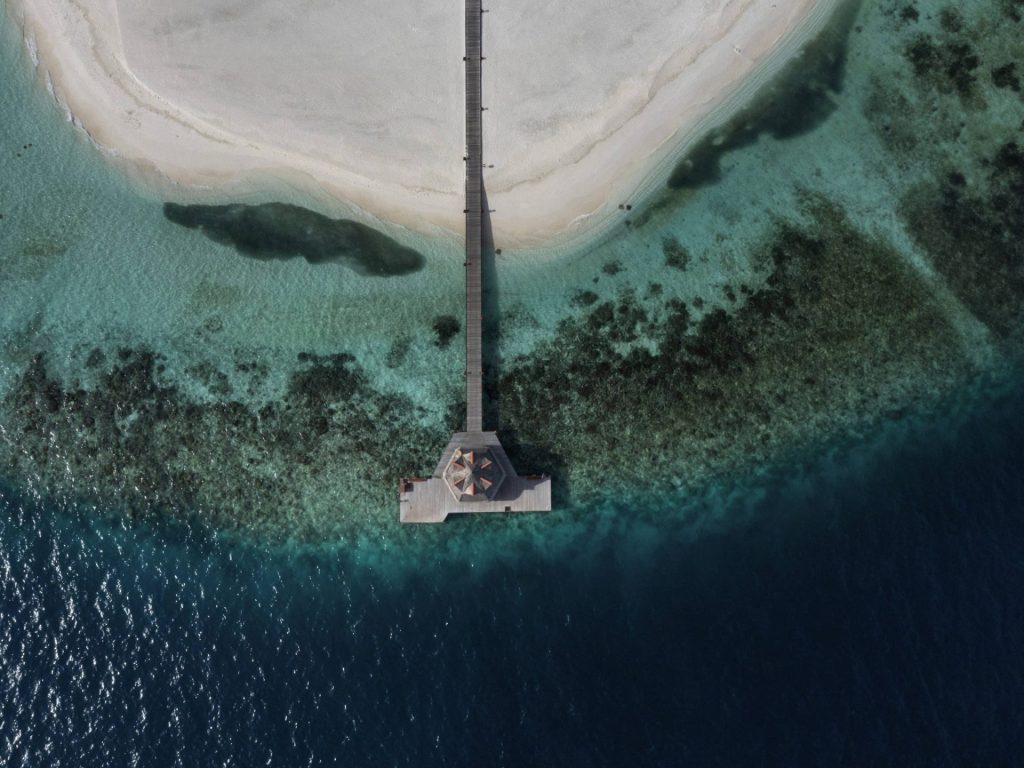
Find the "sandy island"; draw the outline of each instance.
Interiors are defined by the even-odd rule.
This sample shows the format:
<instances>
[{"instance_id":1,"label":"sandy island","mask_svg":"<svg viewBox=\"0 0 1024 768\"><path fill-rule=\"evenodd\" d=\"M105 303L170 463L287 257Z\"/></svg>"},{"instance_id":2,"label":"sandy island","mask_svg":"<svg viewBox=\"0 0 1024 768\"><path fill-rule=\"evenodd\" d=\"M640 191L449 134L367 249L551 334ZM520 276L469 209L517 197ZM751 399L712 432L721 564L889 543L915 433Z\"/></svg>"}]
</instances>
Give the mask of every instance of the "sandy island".
<instances>
[{"instance_id":1,"label":"sandy island","mask_svg":"<svg viewBox=\"0 0 1024 768\"><path fill-rule=\"evenodd\" d=\"M423 232L461 231L463 200L463 26L461 2L349 0L345 2L265 0L8 0L9 8L23 27L28 49L57 101L98 146L163 186L211 196L229 196L273 179L324 192L371 215ZM825 22L838 0L633 0L597 5L591 0L521 0L491 7L484 26L485 157L489 165L485 175L497 239L507 246L529 246L582 235L615 218L620 203L637 200L661 168L704 128L724 119Z\"/></svg>"}]
</instances>

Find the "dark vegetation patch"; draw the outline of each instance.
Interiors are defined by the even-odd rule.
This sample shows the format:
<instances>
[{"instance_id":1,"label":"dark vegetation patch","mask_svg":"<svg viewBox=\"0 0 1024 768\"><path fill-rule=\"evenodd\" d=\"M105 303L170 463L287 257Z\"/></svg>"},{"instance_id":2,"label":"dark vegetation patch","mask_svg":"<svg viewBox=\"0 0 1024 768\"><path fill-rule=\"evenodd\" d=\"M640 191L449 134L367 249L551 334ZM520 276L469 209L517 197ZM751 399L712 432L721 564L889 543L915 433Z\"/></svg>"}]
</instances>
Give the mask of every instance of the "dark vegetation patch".
<instances>
[{"instance_id":1,"label":"dark vegetation patch","mask_svg":"<svg viewBox=\"0 0 1024 768\"><path fill-rule=\"evenodd\" d=\"M900 19L905 22L915 22L919 20L920 14L914 5L909 5L902 8L899 13Z\"/></svg>"},{"instance_id":2,"label":"dark vegetation patch","mask_svg":"<svg viewBox=\"0 0 1024 768\"><path fill-rule=\"evenodd\" d=\"M385 365L389 368L394 369L400 367L404 362L411 348L412 340L410 336L404 334L395 338L390 345L387 353L385 357Z\"/></svg>"},{"instance_id":3,"label":"dark vegetation patch","mask_svg":"<svg viewBox=\"0 0 1024 768\"><path fill-rule=\"evenodd\" d=\"M1024 174L1021 170L1020 102L988 89L992 87L1020 91L1020 79L1016 58L1005 51L1020 49L1020 25L960 11L951 6L940 14L938 32L914 36L903 50L910 67L900 71L880 72L865 114L891 152L892 161L917 173L927 172L931 178L903 192L899 210L911 238L927 256L952 292L992 333L1006 350L1018 349L1024 323L1024 249L1021 234L1024 229ZM1021 3L1002 3L1009 16Z\"/></svg>"},{"instance_id":4,"label":"dark vegetation patch","mask_svg":"<svg viewBox=\"0 0 1024 768\"><path fill-rule=\"evenodd\" d=\"M393 509L395 484L399 475L428 470L451 425L438 424L435 431L419 426L421 413L404 397L374 392L349 355L304 355L282 399L257 409L231 399L205 404L193 402L176 387L160 382L161 356L145 349L125 349L88 390L75 380L64 386L50 373L45 356L36 355L4 401L6 425L18 444L3 457L11 476L34 476L38 470L58 484L70 465L79 488L92 488L107 500L115 499L134 515L189 511L220 528L286 537L319 538L359 522L340 508L333 519L315 519L306 512L315 499L330 498L336 487L358 485L369 502L388 515Z\"/></svg>"},{"instance_id":5,"label":"dark vegetation patch","mask_svg":"<svg viewBox=\"0 0 1024 768\"><path fill-rule=\"evenodd\" d=\"M864 112L880 141L892 154L892 161L901 166L907 165L913 152L921 143L920 130L917 121L918 115L912 102L903 92L893 87L890 79L882 75L871 78L869 91L864 106Z\"/></svg>"},{"instance_id":6,"label":"dark vegetation patch","mask_svg":"<svg viewBox=\"0 0 1024 768\"><path fill-rule=\"evenodd\" d=\"M529 355L505 361L496 380L499 427L511 455L523 470L558 471L558 491L582 500L628 488L666 488L711 472L759 461L783 447L905 405L916 394L915 382L939 385L936 370L953 377L959 370L952 335L924 285L896 254L857 232L835 209L815 202L813 224L805 228L781 224L756 255L770 277L745 293L735 311L716 309L696 318L680 299L642 298L625 289L613 300L592 302L582 314L563 320L554 336ZM36 356L3 402L5 430L14 437L2 458L10 477L41 473L58 492L69 465L77 485L142 515L189 509L220 528L312 540L357 530L365 523L343 507L327 518L312 513L338 494L362 499L382 516L394 516L396 478L430 471L451 430L461 427L463 404L458 386L453 386L445 419L430 419L406 397L376 391L350 355L301 355L281 397L262 405L245 404L229 393L214 403L198 403L162 375L163 358L149 350L127 348L94 357L89 386L56 379L43 356ZM231 378L262 380L271 372L266 363L239 358ZM222 378L216 366L196 366L191 374L215 385Z\"/></svg>"},{"instance_id":7,"label":"dark vegetation patch","mask_svg":"<svg viewBox=\"0 0 1024 768\"><path fill-rule=\"evenodd\" d=\"M620 273L623 269L620 262L614 260L604 264L602 267L602 272L607 275L614 276Z\"/></svg>"},{"instance_id":8,"label":"dark vegetation patch","mask_svg":"<svg viewBox=\"0 0 1024 768\"><path fill-rule=\"evenodd\" d=\"M761 90L753 103L722 126L713 130L699 142L677 166L669 178L668 187L678 190L693 190L716 182L722 177L721 160L724 155L754 143L764 134L780 140L788 140L807 134L826 120L838 106L837 98L843 88L849 39L860 4L859 0L849 0L835 14L828 26L797 55L771 84Z\"/></svg>"},{"instance_id":9,"label":"dark vegetation patch","mask_svg":"<svg viewBox=\"0 0 1024 768\"><path fill-rule=\"evenodd\" d=\"M689 251L674 237L670 236L664 238L662 242L662 250L665 260L666 266L680 270L686 270L690 261L690 256Z\"/></svg>"},{"instance_id":10,"label":"dark vegetation patch","mask_svg":"<svg viewBox=\"0 0 1024 768\"><path fill-rule=\"evenodd\" d=\"M1008 88L1016 92L1021 92L1021 83L1017 73L1016 62L1011 62L1002 66L992 69L991 73L993 84L999 88Z\"/></svg>"},{"instance_id":11,"label":"dark vegetation patch","mask_svg":"<svg viewBox=\"0 0 1024 768\"><path fill-rule=\"evenodd\" d=\"M975 189L967 185L964 175L957 171L950 172L932 184L909 193L900 208L909 231L920 246L925 249L950 286L972 312L1003 338L1019 335L1024 313L1024 155L1020 143L1012 141L1003 144L985 164L986 170Z\"/></svg>"},{"instance_id":12,"label":"dark vegetation patch","mask_svg":"<svg viewBox=\"0 0 1024 768\"><path fill-rule=\"evenodd\" d=\"M947 7L940 10L939 17L940 26L945 32L952 33L958 33L964 30L964 21L963 17L958 9L951 7Z\"/></svg>"},{"instance_id":13,"label":"dark vegetation patch","mask_svg":"<svg viewBox=\"0 0 1024 768\"><path fill-rule=\"evenodd\" d=\"M380 232L355 221L330 218L302 207L280 203L256 205L184 205L166 203L163 208L165 217L176 224L199 231L213 241L234 247L241 254L262 260L304 258L312 264L340 263L363 275L378 276L394 276L408 274L422 269L426 261L422 254L401 244Z\"/></svg>"},{"instance_id":14,"label":"dark vegetation patch","mask_svg":"<svg viewBox=\"0 0 1024 768\"><path fill-rule=\"evenodd\" d=\"M978 78L977 73L981 60L971 45L955 35L961 28L957 26L946 29L947 35L937 38L928 34L919 34L905 48L904 55L910 63L916 76L944 93L956 92L963 100L974 96Z\"/></svg>"},{"instance_id":15,"label":"dark vegetation patch","mask_svg":"<svg viewBox=\"0 0 1024 768\"><path fill-rule=\"evenodd\" d=\"M674 298L652 307L626 292L560 324L557 336L528 357L511 360L500 382L501 428L522 443L562 458L571 493L584 499L615 487L665 487L692 473L752 461L802 436L835 432L845 421L861 421L913 398L914 381L936 386L935 366L952 376L959 370L959 342L925 286L899 255L856 231L838 211L820 202L814 204L814 224L806 229L782 223L757 256L771 273L764 285L754 288L734 312L714 309L695 321L687 304Z\"/></svg>"},{"instance_id":16,"label":"dark vegetation patch","mask_svg":"<svg viewBox=\"0 0 1024 768\"><path fill-rule=\"evenodd\" d=\"M599 298L597 293L589 290L580 290L575 293L571 300L571 305L579 307L585 307L593 305Z\"/></svg>"},{"instance_id":17,"label":"dark vegetation patch","mask_svg":"<svg viewBox=\"0 0 1024 768\"><path fill-rule=\"evenodd\" d=\"M1004 15L1013 22L1019 23L1024 21L1024 0L1001 0L1000 6Z\"/></svg>"},{"instance_id":18,"label":"dark vegetation patch","mask_svg":"<svg viewBox=\"0 0 1024 768\"><path fill-rule=\"evenodd\" d=\"M436 337L435 344L439 348L444 349L448 347L451 341L461 330L459 319L452 315L441 315L434 319L432 326Z\"/></svg>"},{"instance_id":19,"label":"dark vegetation patch","mask_svg":"<svg viewBox=\"0 0 1024 768\"><path fill-rule=\"evenodd\" d=\"M98 348L93 348L89 353L85 361L85 367L89 369L94 369L103 365L106 361L106 357L102 350Z\"/></svg>"},{"instance_id":20,"label":"dark vegetation patch","mask_svg":"<svg viewBox=\"0 0 1024 768\"><path fill-rule=\"evenodd\" d=\"M950 156L957 157L964 177L973 178L983 157L991 152L997 140L992 129L1007 125L1007 119L1020 104L995 89L1021 91L1017 58L1005 51L1017 50L1022 29L983 12L970 14L951 5L938 15L936 28L930 32L890 29L892 48L904 54L899 66L879 61L872 74L869 93L863 111L883 145L891 152L886 161L918 174L925 165L938 177L947 172Z\"/></svg>"},{"instance_id":21,"label":"dark vegetation patch","mask_svg":"<svg viewBox=\"0 0 1024 768\"><path fill-rule=\"evenodd\" d=\"M226 374L209 361L204 361L188 368L187 372L191 378L203 384L209 394L226 400L232 393L232 385Z\"/></svg>"}]
</instances>

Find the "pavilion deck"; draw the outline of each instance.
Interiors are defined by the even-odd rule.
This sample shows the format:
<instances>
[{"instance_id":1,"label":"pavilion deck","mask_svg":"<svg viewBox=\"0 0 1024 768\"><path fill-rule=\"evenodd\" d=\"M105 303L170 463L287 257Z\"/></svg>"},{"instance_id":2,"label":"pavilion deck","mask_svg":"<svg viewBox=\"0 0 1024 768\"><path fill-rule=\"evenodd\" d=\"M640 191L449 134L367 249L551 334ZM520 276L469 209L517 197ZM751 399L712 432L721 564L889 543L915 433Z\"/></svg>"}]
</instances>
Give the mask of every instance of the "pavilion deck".
<instances>
[{"instance_id":1,"label":"pavilion deck","mask_svg":"<svg viewBox=\"0 0 1024 768\"><path fill-rule=\"evenodd\" d=\"M551 507L551 481L549 477L538 475L518 476L494 432L461 432L453 435L432 476L428 478L401 479L400 484L400 518L402 523L442 523L450 514L548 511ZM494 499L479 499L461 502L456 499L442 476L456 449L465 450L489 449L504 471L505 477Z\"/></svg>"}]
</instances>

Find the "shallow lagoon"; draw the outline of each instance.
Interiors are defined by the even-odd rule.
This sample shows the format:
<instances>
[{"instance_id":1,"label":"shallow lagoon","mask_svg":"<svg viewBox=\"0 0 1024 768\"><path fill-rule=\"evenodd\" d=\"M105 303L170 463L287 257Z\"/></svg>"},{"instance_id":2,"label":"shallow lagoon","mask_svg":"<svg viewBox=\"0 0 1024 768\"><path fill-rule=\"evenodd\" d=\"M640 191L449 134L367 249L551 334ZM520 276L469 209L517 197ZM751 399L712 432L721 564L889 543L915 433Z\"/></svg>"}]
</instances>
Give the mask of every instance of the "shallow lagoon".
<instances>
[{"instance_id":1,"label":"shallow lagoon","mask_svg":"<svg viewBox=\"0 0 1024 768\"><path fill-rule=\"evenodd\" d=\"M1020 223L1019 207L1005 205L1021 184L1015 130L1024 112L1006 68L1015 44L1013 7L996 3L962 11L879 2L848 5L746 112L720 127L675 169L665 168L663 190L623 211L617 230L582 248L513 252L498 246L489 275L490 415L523 470L550 471L558 480L559 521L637 493L683 501L716 482L788 461L789 455L858 439L895 415L923 415L975 377L1001 369L1017 356L1019 276L1011 234ZM427 470L459 419L461 371L461 257L459 243L382 226L379 237L337 205L282 188L223 207L167 203L129 184L78 132L59 122L44 89L35 84L11 23L5 20L5 165L2 220L5 413L8 476L34 478L47 493L127 508L135 515L195 515L222 530L311 543L401 539L393 503L395 477ZM259 218L259 243L238 236L238 217ZM518 522L507 527L541 537L553 520ZM964 261L947 256L968 241L984 245ZM979 285L978 275L992 275L991 257L1005 262L999 279ZM397 261L382 275L366 247Z\"/></svg>"}]
</instances>

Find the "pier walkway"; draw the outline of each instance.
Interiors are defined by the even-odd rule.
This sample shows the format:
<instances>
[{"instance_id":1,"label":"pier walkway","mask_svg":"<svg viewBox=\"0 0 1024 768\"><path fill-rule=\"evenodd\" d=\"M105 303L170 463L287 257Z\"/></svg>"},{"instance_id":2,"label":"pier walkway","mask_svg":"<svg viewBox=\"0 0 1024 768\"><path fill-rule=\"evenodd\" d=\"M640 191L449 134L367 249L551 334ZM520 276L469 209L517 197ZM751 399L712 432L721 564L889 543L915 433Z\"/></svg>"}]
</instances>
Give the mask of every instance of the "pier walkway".
<instances>
[{"instance_id":1,"label":"pier walkway","mask_svg":"<svg viewBox=\"0 0 1024 768\"><path fill-rule=\"evenodd\" d=\"M442 523L450 513L468 513L549 511L551 507L551 480L545 475L517 475L496 434L483 428L482 263L484 210L482 117L482 0L465 0L465 51L466 145L465 217L466 345L465 373L466 385L466 419L464 431L453 434L432 476L427 478L402 478L399 485L400 518L403 523Z\"/></svg>"},{"instance_id":2,"label":"pier walkway","mask_svg":"<svg viewBox=\"0 0 1024 768\"><path fill-rule=\"evenodd\" d=\"M466 432L478 432L482 430L482 322L481 271L483 212L482 91L482 16L481 0L465 0L465 40L466 146L465 214L466 344Z\"/></svg>"}]
</instances>

